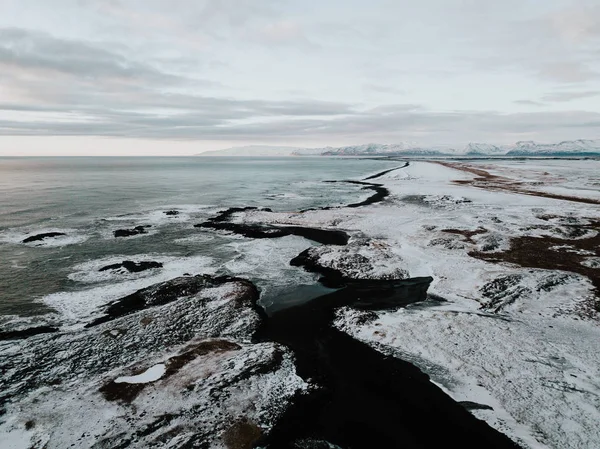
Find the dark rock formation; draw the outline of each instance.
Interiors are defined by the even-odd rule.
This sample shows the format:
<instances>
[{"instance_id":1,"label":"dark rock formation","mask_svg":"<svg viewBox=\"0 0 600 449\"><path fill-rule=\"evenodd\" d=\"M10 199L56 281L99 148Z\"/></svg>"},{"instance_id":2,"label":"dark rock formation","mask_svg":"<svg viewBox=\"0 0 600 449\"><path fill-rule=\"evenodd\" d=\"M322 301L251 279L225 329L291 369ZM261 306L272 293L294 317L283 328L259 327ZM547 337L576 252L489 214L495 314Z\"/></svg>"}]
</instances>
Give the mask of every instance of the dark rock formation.
<instances>
[{"instance_id":1,"label":"dark rock formation","mask_svg":"<svg viewBox=\"0 0 600 449\"><path fill-rule=\"evenodd\" d=\"M29 243L39 241L41 241L47 238L52 238L60 236L64 236L67 234L60 232L49 232L47 233L43 233L31 236L28 237L23 240L22 243Z\"/></svg>"},{"instance_id":2,"label":"dark rock formation","mask_svg":"<svg viewBox=\"0 0 600 449\"><path fill-rule=\"evenodd\" d=\"M196 276L176 279L149 287L115 303L127 309L116 310L110 321L84 329L76 329L24 341L7 342L0 353L0 406L3 431L15 431L20 435L28 428L32 447L162 447L223 447L224 442L238 441L251 444L288 408L292 395L305 384L296 375L290 351L274 342L252 343L251 339L261 323L262 313L256 305L258 291L250 282L235 278Z\"/></svg>"},{"instance_id":3,"label":"dark rock formation","mask_svg":"<svg viewBox=\"0 0 600 449\"><path fill-rule=\"evenodd\" d=\"M29 328L16 330L12 330L0 332L0 341L5 340L11 340L24 339L33 336L41 334L57 332L59 330L57 327L49 326L38 326Z\"/></svg>"},{"instance_id":4,"label":"dark rock formation","mask_svg":"<svg viewBox=\"0 0 600 449\"><path fill-rule=\"evenodd\" d=\"M371 190L375 192L375 193L365 200L360 202L354 203L349 204L341 207L356 208L361 207L377 203L382 201L389 196L390 193L388 189L384 187L380 184L372 183L362 181L348 180L342 181L325 181L332 183L346 183L364 186L362 190ZM332 208L321 208L325 210Z\"/></svg>"},{"instance_id":5,"label":"dark rock formation","mask_svg":"<svg viewBox=\"0 0 600 449\"><path fill-rule=\"evenodd\" d=\"M398 358L386 355L336 329L331 326L336 308L349 305L377 309L384 307L394 307L425 300L431 278L396 281L378 281L368 286L360 282L296 307L277 312L266 322L258 336L265 341L277 341L293 349L296 356L298 373L304 378L316 381L322 388L307 395L297 396L294 406L289 408L270 433L258 444L269 449L314 448L336 447L360 449L383 448L397 448L416 449L443 447L513 449L518 447L506 437L472 415L460 404L454 401L430 381L428 376L413 365Z\"/></svg>"},{"instance_id":6,"label":"dark rock formation","mask_svg":"<svg viewBox=\"0 0 600 449\"><path fill-rule=\"evenodd\" d=\"M168 216L175 216L179 215L180 212L176 210L168 210L170 211L165 211L164 214Z\"/></svg>"},{"instance_id":7,"label":"dark rock formation","mask_svg":"<svg viewBox=\"0 0 600 449\"><path fill-rule=\"evenodd\" d=\"M123 229L115 230L114 232L114 236L117 237L128 237L147 233L146 228L150 227L150 225L145 225L147 226L137 226L132 229Z\"/></svg>"},{"instance_id":8,"label":"dark rock formation","mask_svg":"<svg viewBox=\"0 0 600 449\"><path fill-rule=\"evenodd\" d=\"M383 171L371 176L364 178L364 181L372 180L384 176L384 175L397 170L408 167L411 164L407 161L404 165L390 169Z\"/></svg>"},{"instance_id":9,"label":"dark rock formation","mask_svg":"<svg viewBox=\"0 0 600 449\"><path fill-rule=\"evenodd\" d=\"M360 284L367 286L375 284L384 285L382 281L399 281L409 277L408 271L397 266L401 261L398 257L381 248L375 248L373 243L360 241L341 248L335 248L324 246L308 248L290 261L290 265L302 267L308 271L324 275L319 281L324 285L331 288L338 288L351 284L356 286ZM391 265L383 269L386 264ZM375 269L376 264L379 268Z\"/></svg>"},{"instance_id":10,"label":"dark rock formation","mask_svg":"<svg viewBox=\"0 0 600 449\"><path fill-rule=\"evenodd\" d=\"M90 327L148 308L167 304L180 298L193 296L206 289L217 287L224 284L234 282L244 286L247 291L247 295L241 295L236 301L253 305L258 298L258 291L254 285L247 280L225 276L219 277L213 277L206 275L199 275L188 277L180 277L139 290L112 303L105 310L105 314L85 326Z\"/></svg>"},{"instance_id":11,"label":"dark rock formation","mask_svg":"<svg viewBox=\"0 0 600 449\"><path fill-rule=\"evenodd\" d=\"M283 226L261 225L208 221L194 226L198 228L209 228L228 231L240 235L247 237L260 239L265 238L275 238L293 235L301 236L319 243L337 245L344 245L348 242L349 236L344 231L313 228L294 226Z\"/></svg>"},{"instance_id":12,"label":"dark rock formation","mask_svg":"<svg viewBox=\"0 0 600 449\"><path fill-rule=\"evenodd\" d=\"M159 262L151 261L146 261L136 262L127 260L120 263L108 265L99 269L100 272L111 270L115 270L124 269L130 273L134 273L141 272L146 270L158 268L162 268L163 264Z\"/></svg>"},{"instance_id":13,"label":"dark rock formation","mask_svg":"<svg viewBox=\"0 0 600 449\"><path fill-rule=\"evenodd\" d=\"M323 244L342 245L346 245L349 239L348 234L343 231L295 226L279 226L264 224L252 224L236 223L230 222L232 215L236 213L259 210L265 212L271 212L272 209L251 207L237 208L233 207L226 210L220 213L216 216L202 223L193 226L197 228L207 228L227 231L250 238L277 238L292 235L300 236Z\"/></svg>"}]
</instances>

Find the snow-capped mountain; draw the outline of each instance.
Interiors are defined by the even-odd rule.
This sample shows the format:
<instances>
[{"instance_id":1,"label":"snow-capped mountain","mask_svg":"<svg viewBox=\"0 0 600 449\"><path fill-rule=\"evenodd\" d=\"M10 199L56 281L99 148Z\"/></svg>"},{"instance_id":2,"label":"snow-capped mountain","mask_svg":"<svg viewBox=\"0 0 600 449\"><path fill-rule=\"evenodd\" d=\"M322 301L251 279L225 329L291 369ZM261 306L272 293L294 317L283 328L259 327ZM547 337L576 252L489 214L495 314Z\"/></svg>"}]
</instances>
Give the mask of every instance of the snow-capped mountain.
<instances>
[{"instance_id":1,"label":"snow-capped mountain","mask_svg":"<svg viewBox=\"0 0 600 449\"><path fill-rule=\"evenodd\" d=\"M463 148L458 149L448 146L424 146L413 142L396 144L372 144L334 148L330 147L324 148L320 154L327 156L427 156L435 157L452 156L498 157L503 156L550 156L554 157L569 156L600 156L600 140L578 140L574 141L565 141L555 144L538 143L531 141L523 141L510 145L500 146L484 143L469 143Z\"/></svg>"},{"instance_id":2,"label":"snow-capped mountain","mask_svg":"<svg viewBox=\"0 0 600 449\"><path fill-rule=\"evenodd\" d=\"M364 156L449 157L469 156L478 157L517 157L530 156L563 157L574 156L578 157L587 156L600 156L600 139L595 140L586 140L564 141L556 144L538 143L531 141L521 141L511 145L498 146L485 143L470 143L461 149L449 146L429 146L421 145L415 142L403 142L395 144L378 144L374 143L339 147L309 148L274 146L255 146L236 147L223 150L210 151L199 154L201 156L344 156Z\"/></svg>"},{"instance_id":3,"label":"snow-capped mountain","mask_svg":"<svg viewBox=\"0 0 600 449\"><path fill-rule=\"evenodd\" d=\"M323 148L322 155L344 155L348 156L353 155L370 155L388 153L394 153L403 152L417 147L416 143L408 142L402 142L397 144L381 144L371 143L362 145L339 147L338 148L330 147Z\"/></svg>"},{"instance_id":4,"label":"snow-capped mountain","mask_svg":"<svg viewBox=\"0 0 600 449\"><path fill-rule=\"evenodd\" d=\"M338 147L328 147L320 149L320 154L324 156L378 156L382 155L389 156L399 155L410 156L426 156L449 155L457 154L456 150L450 147L443 147L439 146L433 147L425 147L415 142L403 142L395 144L379 144L373 143L361 145Z\"/></svg>"},{"instance_id":5,"label":"snow-capped mountain","mask_svg":"<svg viewBox=\"0 0 600 449\"><path fill-rule=\"evenodd\" d=\"M544 156L548 155L555 156L578 156L594 154L600 154L600 140L576 140L574 141L564 141L557 144L543 144L532 141L523 141L517 142L514 146L507 148L509 150L506 153L507 156Z\"/></svg>"},{"instance_id":6,"label":"snow-capped mountain","mask_svg":"<svg viewBox=\"0 0 600 449\"><path fill-rule=\"evenodd\" d=\"M465 148L463 153L467 155L504 155L507 151L501 147L496 146L491 144L481 143L469 143Z\"/></svg>"},{"instance_id":7,"label":"snow-capped mountain","mask_svg":"<svg viewBox=\"0 0 600 449\"><path fill-rule=\"evenodd\" d=\"M214 156L245 157L271 157L290 156L294 154L301 155L317 155L321 154L319 150L314 150L297 147L278 146L256 145L236 147L220 150L208 151L196 155L210 157Z\"/></svg>"}]
</instances>

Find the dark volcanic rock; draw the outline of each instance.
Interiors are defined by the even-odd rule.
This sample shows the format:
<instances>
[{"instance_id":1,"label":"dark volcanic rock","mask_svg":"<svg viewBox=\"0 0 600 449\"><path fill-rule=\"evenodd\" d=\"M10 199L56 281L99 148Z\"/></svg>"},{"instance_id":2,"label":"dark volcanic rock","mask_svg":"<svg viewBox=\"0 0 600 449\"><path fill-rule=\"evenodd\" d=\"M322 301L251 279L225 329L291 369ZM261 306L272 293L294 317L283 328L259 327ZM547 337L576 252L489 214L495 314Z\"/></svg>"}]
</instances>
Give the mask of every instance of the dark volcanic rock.
<instances>
[{"instance_id":1,"label":"dark volcanic rock","mask_svg":"<svg viewBox=\"0 0 600 449\"><path fill-rule=\"evenodd\" d=\"M86 325L87 328L151 307L167 304L181 298L191 297L207 289L217 287L228 283L235 282L246 287L248 293L240 296L236 299L240 304L253 305L258 298L258 291L252 283L246 280L227 276L213 277L206 275L199 275L190 277L180 277L139 290L114 302L106 308L105 315Z\"/></svg>"},{"instance_id":2,"label":"dark volcanic rock","mask_svg":"<svg viewBox=\"0 0 600 449\"><path fill-rule=\"evenodd\" d=\"M368 239L356 239L346 246L340 247L326 246L312 247L307 249L291 260L290 264L294 266L301 266L309 271L319 273L325 277L320 281L328 287L337 287L345 285L349 282L359 282L363 283L406 279L409 275L400 256L394 252L392 247L380 241Z\"/></svg>"},{"instance_id":3,"label":"dark volcanic rock","mask_svg":"<svg viewBox=\"0 0 600 449\"><path fill-rule=\"evenodd\" d=\"M141 272L146 270L158 268L162 268L163 264L159 262L151 261L143 261L139 262L129 261L123 261L123 262L106 266L99 269L100 272L104 271L113 270L124 269L131 273Z\"/></svg>"},{"instance_id":4,"label":"dark volcanic rock","mask_svg":"<svg viewBox=\"0 0 600 449\"><path fill-rule=\"evenodd\" d=\"M208 221L194 226L198 228L208 228L227 231L250 238L255 238L259 239L266 238L274 238L283 237L291 235L297 235L323 244L344 245L348 242L349 238L348 234L343 231L293 226L279 226L252 224L245 224L215 221Z\"/></svg>"},{"instance_id":5,"label":"dark volcanic rock","mask_svg":"<svg viewBox=\"0 0 600 449\"><path fill-rule=\"evenodd\" d=\"M410 164L409 162L405 162L405 164L401 166L390 169L383 171L371 176L364 178L364 181L366 181L379 178L393 171L408 167Z\"/></svg>"},{"instance_id":6,"label":"dark volcanic rock","mask_svg":"<svg viewBox=\"0 0 600 449\"><path fill-rule=\"evenodd\" d=\"M481 404L469 401L460 401L459 404L462 405L465 409L470 410L494 410L491 406L483 404Z\"/></svg>"},{"instance_id":7,"label":"dark volcanic rock","mask_svg":"<svg viewBox=\"0 0 600 449\"><path fill-rule=\"evenodd\" d=\"M105 323L88 328L53 334L26 341L3 342L3 350L0 354L0 407L4 414L0 419L4 432L22 434L27 427L31 447L177 447L222 447L224 441L253 441L284 412L294 394L306 386L295 373L290 351L274 342L252 343L252 338L261 323L262 315L256 304L259 292L250 282L234 278L216 278L197 276L176 279L141 290L135 295L140 303Z\"/></svg>"},{"instance_id":8,"label":"dark volcanic rock","mask_svg":"<svg viewBox=\"0 0 600 449\"><path fill-rule=\"evenodd\" d=\"M279 342L293 349L296 355L298 372L304 379L315 379L322 388L308 395L297 397L294 407L289 408L271 432L259 445L271 449L338 447L355 449L392 448L420 449L445 447L474 448L518 448L509 439L472 415L460 404L454 401L430 381L428 376L409 363L395 357L386 355L338 330L331 326L336 308L347 305L365 304L364 299L376 297L396 306L426 300L430 278L399 281L377 281L367 289L351 284L341 290L316 298L310 302L275 313L265 325L258 336L262 339ZM366 309L376 309L381 305L373 302Z\"/></svg>"},{"instance_id":9,"label":"dark volcanic rock","mask_svg":"<svg viewBox=\"0 0 600 449\"><path fill-rule=\"evenodd\" d=\"M40 334L57 332L59 329L55 327L51 326L37 326L39 327L34 327L23 329L6 331L0 332L0 341L5 340L10 340L23 339Z\"/></svg>"},{"instance_id":10,"label":"dark volcanic rock","mask_svg":"<svg viewBox=\"0 0 600 449\"><path fill-rule=\"evenodd\" d=\"M175 210L171 210L167 211L164 211L165 215L170 216L175 216L179 215L179 211Z\"/></svg>"},{"instance_id":11,"label":"dark volcanic rock","mask_svg":"<svg viewBox=\"0 0 600 449\"><path fill-rule=\"evenodd\" d=\"M356 208L361 207L377 203L382 201L389 196L390 193L388 189L384 187L380 184L361 181L349 180L342 181L327 181L325 182L338 183L346 183L365 186L362 190L371 190L375 192L375 193L365 200L357 203L353 203L341 207ZM323 210L327 210L332 208L324 207L326 208L320 208ZM307 210L313 210L312 208Z\"/></svg>"},{"instance_id":12,"label":"dark volcanic rock","mask_svg":"<svg viewBox=\"0 0 600 449\"><path fill-rule=\"evenodd\" d=\"M520 274L513 274L501 276L485 284L479 291L487 301L482 304L481 308L492 310L497 313L507 306L513 303L524 296L531 296L532 290L522 284L524 276Z\"/></svg>"},{"instance_id":13,"label":"dark volcanic rock","mask_svg":"<svg viewBox=\"0 0 600 449\"><path fill-rule=\"evenodd\" d=\"M31 236L28 237L23 240L22 243L29 243L39 241L41 241L47 238L52 238L60 236L64 236L67 234L60 232L50 232L48 233L43 233Z\"/></svg>"},{"instance_id":14,"label":"dark volcanic rock","mask_svg":"<svg viewBox=\"0 0 600 449\"><path fill-rule=\"evenodd\" d=\"M114 236L117 237L128 237L147 233L146 228L151 226L149 225L145 225L147 226L137 226L132 229L123 229L115 230L114 232Z\"/></svg>"},{"instance_id":15,"label":"dark volcanic rock","mask_svg":"<svg viewBox=\"0 0 600 449\"><path fill-rule=\"evenodd\" d=\"M216 216L202 223L193 226L197 228L206 228L227 231L250 238L262 239L265 238L277 238L292 235L300 236L323 244L342 245L346 245L349 239L348 234L343 231L295 226L279 226L264 224L254 224L234 223L229 221L234 214L242 212L254 211L273 212L268 208L244 207L232 207L220 213Z\"/></svg>"}]
</instances>

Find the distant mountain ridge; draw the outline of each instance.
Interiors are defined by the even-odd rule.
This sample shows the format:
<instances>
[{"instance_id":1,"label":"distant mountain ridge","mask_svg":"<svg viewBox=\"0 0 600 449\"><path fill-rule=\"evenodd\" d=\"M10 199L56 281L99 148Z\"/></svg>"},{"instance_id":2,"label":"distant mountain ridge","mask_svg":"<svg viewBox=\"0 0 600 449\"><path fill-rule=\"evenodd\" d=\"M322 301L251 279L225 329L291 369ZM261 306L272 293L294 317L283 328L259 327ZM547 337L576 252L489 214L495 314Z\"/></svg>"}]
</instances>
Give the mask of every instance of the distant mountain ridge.
<instances>
[{"instance_id":1,"label":"distant mountain ridge","mask_svg":"<svg viewBox=\"0 0 600 449\"><path fill-rule=\"evenodd\" d=\"M529 141L520 141L510 145L498 146L486 143L470 143L462 148L456 148L449 146L426 146L413 142L403 142L395 144L379 144L373 143L339 147L308 148L277 146L255 146L236 147L223 150L211 151L199 154L198 156L323 156L406 156L435 157L468 156L491 157L497 156L518 157L528 156L565 157L600 156L600 139L590 140L564 141L552 144Z\"/></svg>"}]
</instances>

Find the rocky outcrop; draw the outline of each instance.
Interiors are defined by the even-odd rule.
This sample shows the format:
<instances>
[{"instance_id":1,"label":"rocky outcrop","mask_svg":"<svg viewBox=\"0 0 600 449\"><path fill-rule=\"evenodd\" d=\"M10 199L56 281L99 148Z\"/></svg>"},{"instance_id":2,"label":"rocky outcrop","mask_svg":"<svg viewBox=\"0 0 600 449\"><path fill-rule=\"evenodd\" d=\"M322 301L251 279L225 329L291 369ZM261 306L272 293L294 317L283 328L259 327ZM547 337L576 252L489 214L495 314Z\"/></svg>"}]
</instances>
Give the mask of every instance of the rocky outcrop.
<instances>
[{"instance_id":1,"label":"rocky outcrop","mask_svg":"<svg viewBox=\"0 0 600 449\"><path fill-rule=\"evenodd\" d=\"M394 248L385 242L372 239L354 239L348 245L341 247L327 245L309 248L290 261L292 266L301 266L310 271L324 275L322 282L329 286L334 287L344 285L351 281L400 280L408 278L409 274L401 257Z\"/></svg>"},{"instance_id":2,"label":"rocky outcrop","mask_svg":"<svg viewBox=\"0 0 600 449\"><path fill-rule=\"evenodd\" d=\"M129 237L147 233L146 228L150 227L150 225L145 225L147 226L137 226L131 229L123 229L115 230L113 234L114 234L114 237Z\"/></svg>"},{"instance_id":3,"label":"rocky outcrop","mask_svg":"<svg viewBox=\"0 0 600 449\"><path fill-rule=\"evenodd\" d=\"M130 273L136 273L144 271L151 269L162 268L163 264L159 262L151 261L146 261L136 262L128 260L120 263L113 264L105 266L99 269L100 272L112 270L124 270Z\"/></svg>"},{"instance_id":4,"label":"rocky outcrop","mask_svg":"<svg viewBox=\"0 0 600 449\"><path fill-rule=\"evenodd\" d=\"M31 236L28 237L23 240L22 243L30 243L34 242L41 241L48 238L53 238L61 236L65 236L67 234L60 232L47 232L49 233L44 233L38 234Z\"/></svg>"},{"instance_id":5,"label":"rocky outcrop","mask_svg":"<svg viewBox=\"0 0 600 449\"><path fill-rule=\"evenodd\" d=\"M295 226L285 226L281 225L277 226L268 224L248 224L235 222L231 221L234 214L251 211L259 210L263 212L272 212L267 208L245 207L243 208L231 208L224 211L212 218L202 223L193 226L197 228L207 228L227 231L250 238L262 239L267 238L278 238L293 235L300 236L319 243L331 245L345 245L349 239L349 235L344 231L332 229L325 229Z\"/></svg>"},{"instance_id":6,"label":"rocky outcrop","mask_svg":"<svg viewBox=\"0 0 600 449\"><path fill-rule=\"evenodd\" d=\"M213 278L206 276L192 276L175 279L141 290L107 307L107 319L88 328L32 337L26 341L4 342L0 354L0 434L24 440L32 447L60 448L65 447L221 447L241 432L248 437L245 443L252 444L269 429L287 407L295 393L307 385L296 375L291 353L285 348L273 342L253 343L252 338L263 318L256 304L259 292L250 282L235 278Z\"/></svg>"},{"instance_id":7,"label":"rocky outcrop","mask_svg":"<svg viewBox=\"0 0 600 449\"><path fill-rule=\"evenodd\" d=\"M5 340L13 340L29 338L30 337L41 334L56 332L59 330L57 327L49 326L37 326L35 327L30 327L22 329L8 330L0 332L0 341Z\"/></svg>"}]
</instances>

